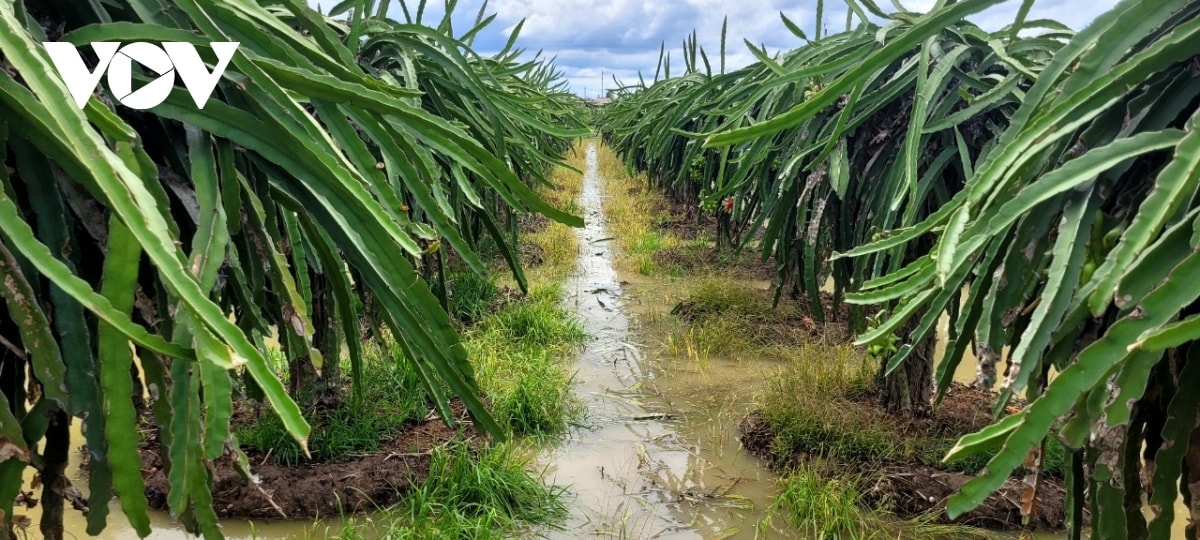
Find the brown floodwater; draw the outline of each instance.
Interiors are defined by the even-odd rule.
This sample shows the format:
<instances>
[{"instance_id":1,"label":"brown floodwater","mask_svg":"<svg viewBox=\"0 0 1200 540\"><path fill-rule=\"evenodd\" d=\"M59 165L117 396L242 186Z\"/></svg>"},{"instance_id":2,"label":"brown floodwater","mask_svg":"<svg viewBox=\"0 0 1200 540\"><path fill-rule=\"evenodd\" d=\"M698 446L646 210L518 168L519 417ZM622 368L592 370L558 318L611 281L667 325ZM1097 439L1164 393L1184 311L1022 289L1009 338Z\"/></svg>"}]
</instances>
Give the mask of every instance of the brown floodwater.
<instances>
[{"instance_id":1,"label":"brown floodwater","mask_svg":"<svg viewBox=\"0 0 1200 540\"><path fill-rule=\"evenodd\" d=\"M221 527L227 539L244 540L268 538L300 538L323 537L327 526L337 531L341 524L334 519L327 522L315 522L311 520L256 522L241 520L222 520ZM108 525L98 537L89 537L86 533L86 517L69 507L64 510L64 525L68 538L95 538L117 540L137 538L137 534L123 514L118 500L114 498L109 505ZM167 513L151 510L149 514L152 530L148 538L154 540L177 540L195 538L187 533L182 526ZM72 484L86 496L88 492L86 474L80 470L81 454L77 449L84 441L79 429L80 422L76 421L72 423L71 433L73 448L66 473ZM42 537L37 524L41 517L41 505L31 509L16 508L14 514L28 516L33 523L21 538L37 539ZM24 479L26 490L33 480L34 470L27 467Z\"/></svg>"},{"instance_id":2,"label":"brown floodwater","mask_svg":"<svg viewBox=\"0 0 1200 540\"><path fill-rule=\"evenodd\" d=\"M575 365L575 391L587 407L580 425L560 444L545 451L546 480L569 487L571 514L563 531L538 531L554 538L797 538L796 531L761 524L775 493L775 476L758 460L740 450L736 424L751 406L753 389L764 380L763 371L773 366L766 362L710 360L701 365L689 359L676 359L664 354L653 327L638 326L633 315L642 308L630 300L613 265L613 251L606 232L602 208L604 198L595 145L589 145L581 203L588 226L577 231L580 247L578 269L566 286L566 306L578 316L589 338ZM643 281L641 293L659 284ZM640 293L642 300L654 296Z\"/></svg>"}]
</instances>

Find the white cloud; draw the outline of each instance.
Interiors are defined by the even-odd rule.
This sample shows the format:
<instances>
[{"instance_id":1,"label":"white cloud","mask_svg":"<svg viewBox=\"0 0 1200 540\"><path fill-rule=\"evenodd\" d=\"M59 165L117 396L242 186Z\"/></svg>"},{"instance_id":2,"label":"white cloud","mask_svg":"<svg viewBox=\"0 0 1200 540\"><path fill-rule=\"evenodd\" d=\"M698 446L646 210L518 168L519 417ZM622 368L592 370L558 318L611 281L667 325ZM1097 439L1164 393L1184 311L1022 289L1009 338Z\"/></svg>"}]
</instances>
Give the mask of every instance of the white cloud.
<instances>
[{"instance_id":1,"label":"white cloud","mask_svg":"<svg viewBox=\"0 0 1200 540\"><path fill-rule=\"evenodd\" d=\"M695 30L700 45L707 51L712 62L718 63L722 20L728 15L727 64L730 69L741 67L755 61L742 41L765 45L771 52L799 47L803 42L787 30L779 16L781 11L811 37L815 30L816 0L682 0L655 2L631 0L500 0L491 4L501 25L498 35L505 36L520 19L526 19L519 42L531 50L543 49L549 54L558 56L558 63L577 93L599 94L601 72L615 74L625 82L635 82L639 71L647 78L653 77L658 60L659 45L665 42L676 70L682 68L681 53L683 40ZM1115 5L1116 0L1038 0L1029 15L1030 19L1051 18L1075 28L1082 28L1099 14ZM1008 0L970 18L985 29L994 30L1012 23L1021 0ZM838 2L826 1L825 30L835 32L844 29L846 8ZM910 11L924 11L932 8L937 0L900 0L903 6ZM609 75L603 85L610 88L613 84Z\"/></svg>"},{"instance_id":2,"label":"white cloud","mask_svg":"<svg viewBox=\"0 0 1200 540\"><path fill-rule=\"evenodd\" d=\"M804 43L788 31L778 16L782 12L811 36L815 30L816 0L491 0L487 10L496 14L496 22L479 35L475 45L480 51L499 50L518 21L525 19L518 45L531 53L542 50L545 56L557 57L557 63L576 93L599 94L601 72L606 73L604 87L612 87L611 73L628 83L636 81L639 70L648 79L653 77L658 60L659 46L664 43L671 54L673 70L682 69L682 41L695 30L699 42L717 69L722 21L728 14L727 65L731 70L755 61L742 40L767 46L769 51L788 50ZM1051 18L1078 29L1115 4L1116 0L1037 0L1028 18ZM1011 23L1022 1L1009 0L969 18L986 29L995 30ZM825 26L830 33L844 29L846 10L841 2L826 0ZM455 28L461 33L472 23L482 1L462 0L455 15ZM932 8L938 0L898 0L909 11L923 11ZM435 22L442 17L441 2L430 0L425 22ZM390 16L403 19L399 0L393 0ZM310 5L333 4L335 0L309 0ZM409 0L413 14L418 0ZM889 8L891 2L877 2Z\"/></svg>"}]
</instances>

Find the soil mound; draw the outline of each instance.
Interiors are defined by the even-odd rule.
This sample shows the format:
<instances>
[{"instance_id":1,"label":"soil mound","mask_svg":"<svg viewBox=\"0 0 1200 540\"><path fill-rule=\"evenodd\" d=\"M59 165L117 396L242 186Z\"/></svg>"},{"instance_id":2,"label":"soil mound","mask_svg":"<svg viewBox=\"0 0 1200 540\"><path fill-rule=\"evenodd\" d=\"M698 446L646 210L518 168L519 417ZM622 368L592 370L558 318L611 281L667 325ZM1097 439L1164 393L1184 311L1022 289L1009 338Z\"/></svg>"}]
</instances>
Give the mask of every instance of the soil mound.
<instances>
[{"instance_id":1,"label":"soil mound","mask_svg":"<svg viewBox=\"0 0 1200 540\"><path fill-rule=\"evenodd\" d=\"M945 512L947 499L973 477L964 473L943 471L924 465L910 464L885 467L876 473L873 484L865 484L864 498L872 505L884 506L903 516L937 515L940 523L951 523ZM1029 526L1023 526L1020 505L1024 487L1020 479L1010 478L978 507L953 522L991 529L1061 530L1065 528L1065 506L1066 490L1060 481L1043 479L1037 493L1037 505Z\"/></svg>"},{"instance_id":2,"label":"soil mound","mask_svg":"<svg viewBox=\"0 0 1200 540\"><path fill-rule=\"evenodd\" d=\"M684 245L657 250L652 255L653 261L662 268L677 269L687 273L712 272L719 272L723 275L752 280L771 281L777 277L774 259L763 262L758 255L747 250L737 254L727 250L724 254L714 245ZM674 234L679 234L676 230Z\"/></svg>"},{"instance_id":3,"label":"soil mound","mask_svg":"<svg viewBox=\"0 0 1200 540\"><path fill-rule=\"evenodd\" d=\"M261 480L257 485L247 482L235 468L232 459L225 457L214 463L213 507L219 517L227 518L313 519L374 510L394 504L409 490L424 483L429 474L432 448L472 440L475 432L461 405L455 402L455 416L460 419L458 430L448 427L439 419L430 419L413 424L389 441L380 452L364 455L347 456L335 462L309 463L289 466L272 461L269 455L247 450L252 470ZM161 447L156 434L141 445L147 496L151 508L168 510L167 495L169 484L163 459L159 454Z\"/></svg>"},{"instance_id":4,"label":"soil mound","mask_svg":"<svg viewBox=\"0 0 1200 540\"><path fill-rule=\"evenodd\" d=\"M1065 528L1065 487L1060 479L1042 475L1035 512L1028 525L1023 525L1020 508L1023 489L1022 478L1011 478L974 510L951 521L945 511L947 499L973 477L966 473L941 469L915 461L901 461L879 464L830 462L822 459L821 468L830 474L857 477L863 489L863 502L874 508L883 508L901 517L933 516L936 523L957 523L999 530L1060 530ZM920 436L962 435L976 431L991 422L990 406L995 397L992 393L956 383L930 417L915 419L894 419L905 425L904 432ZM814 457L803 452L780 450L775 433L760 412L753 412L741 421L740 428L742 445L753 454L769 462L773 468L784 470L811 461ZM860 404L875 408L875 414L887 415L878 409L871 396L862 396Z\"/></svg>"}]
</instances>

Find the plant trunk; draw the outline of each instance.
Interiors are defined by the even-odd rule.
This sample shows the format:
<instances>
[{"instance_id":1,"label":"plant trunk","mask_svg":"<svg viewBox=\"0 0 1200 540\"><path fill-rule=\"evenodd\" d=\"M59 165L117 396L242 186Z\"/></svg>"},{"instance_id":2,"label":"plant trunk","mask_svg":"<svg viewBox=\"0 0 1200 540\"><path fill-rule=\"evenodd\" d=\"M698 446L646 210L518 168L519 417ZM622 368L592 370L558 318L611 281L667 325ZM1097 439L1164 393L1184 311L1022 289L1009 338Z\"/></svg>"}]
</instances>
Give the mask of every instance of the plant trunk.
<instances>
[{"instance_id":1,"label":"plant trunk","mask_svg":"<svg viewBox=\"0 0 1200 540\"><path fill-rule=\"evenodd\" d=\"M1142 464L1140 456L1144 441L1143 436L1145 430L1146 412L1141 401L1133 406L1130 423L1125 434L1122 450L1120 480L1123 484L1126 528L1124 538L1128 540L1143 540L1148 538L1147 522L1142 511L1143 498L1142 481Z\"/></svg>"},{"instance_id":2,"label":"plant trunk","mask_svg":"<svg viewBox=\"0 0 1200 540\"><path fill-rule=\"evenodd\" d=\"M1196 540L1200 518L1200 474L1200 427L1196 427L1191 434L1185 461L1186 475L1185 479L1186 487L1183 491L1184 502L1189 512L1189 517L1185 529L1185 537L1189 540Z\"/></svg>"},{"instance_id":3,"label":"plant trunk","mask_svg":"<svg viewBox=\"0 0 1200 540\"><path fill-rule=\"evenodd\" d=\"M318 374L310 356L306 354L295 358L289 362L289 392L295 399L299 400L313 389L318 377Z\"/></svg>"},{"instance_id":4,"label":"plant trunk","mask_svg":"<svg viewBox=\"0 0 1200 540\"><path fill-rule=\"evenodd\" d=\"M338 322L333 307L334 300L329 290L327 279L324 274L313 272L310 279L313 292L312 321L328 321L324 324L316 324L314 331L314 347L321 352L323 359L320 376L319 387L322 394L340 398L341 384L341 374L339 358L340 344L337 326Z\"/></svg>"},{"instance_id":5,"label":"plant trunk","mask_svg":"<svg viewBox=\"0 0 1200 540\"><path fill-rule=\"evenodd\" d=\"M995 386L996 380L996 366L1000 358L1000 354L991 345L980 339L977 334L975 343L977 362L977 372L973 387L984 390L990 390Z\"/></svg>"},{"instance_id":6,"label":"plant trunk","mask_svg":"<svg viewBox=\"0 0 1200 540\"><path fill-rule=\"evenodd\" d=\"M25 382L26 364L24 359L11 351L6 347L0 345L0 391L7 400L11 411L18 421L22 420L26 415L25 402ZM15 504L10 500L0 501L0 513L5 513L0 518L0 540L15 539L14 522ZM6 332L14 327L8 323L7 314L0 304L0 337L17 334L14 332ZM11 511L5 512L4 508L11 506Z\"/></svg>"},{"instance_id":7,"label":"plant trunk","mask_svg":"<svg viewBox=\"0 0 1200 540\"><path fill-rule=\"evenodd\" d=\"M882 357L878 379L881 405L886 411L908 418L924 416L929 412L932 396L933 369L932 360L934 345L933 338L929 337L913 345L914 349L908 358L889 375L885 374L890 357ZM918 312L897 332L899 336L909 336L923 315Z\"/></svg>"},{"instance_id":8,"label":"plant trunk","mask_svg":"<svg viewBox=\"0 0 1200 540\"><path fill-rule=\"evenodd\" d=\"M69 434L70 419L65 412L60 410L52 413L45 441L45 451L43 452L44 466L41 472L41 478L43 485L41 502L42 512L39 527L46 540L62 540L65 534L63 522L64 504L64 493L69 482L65 475L70 445Z\"/></svg>"}]
</instances>

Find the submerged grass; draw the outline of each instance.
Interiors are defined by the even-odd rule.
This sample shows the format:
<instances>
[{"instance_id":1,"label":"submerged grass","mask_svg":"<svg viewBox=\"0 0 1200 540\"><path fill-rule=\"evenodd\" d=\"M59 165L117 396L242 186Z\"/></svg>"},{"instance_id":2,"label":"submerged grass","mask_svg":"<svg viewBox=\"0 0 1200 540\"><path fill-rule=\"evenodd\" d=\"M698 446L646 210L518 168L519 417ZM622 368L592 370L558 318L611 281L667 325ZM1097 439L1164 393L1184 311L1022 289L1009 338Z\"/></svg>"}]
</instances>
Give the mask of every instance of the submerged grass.
<instances>
[{"instance_id":1,"label":"submerged grass","mask_svg":"<svg viewBox=\"0 0 1200 540\"><path fill-rule=\"evenodd\" d=\"M773 306L770 291L764 290L760 284L719 276L705 276L686 280L682 289L685 298L667 326L666 349L669 354L705 360L713 355L733 359L750 357L790 362L798 356L797 346L814 339L823 342L828 341L828 327L818 325L805 317L803 309L792 299L783 299L778 306Z\"/></svg>"}]
</instances>

